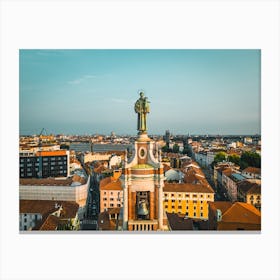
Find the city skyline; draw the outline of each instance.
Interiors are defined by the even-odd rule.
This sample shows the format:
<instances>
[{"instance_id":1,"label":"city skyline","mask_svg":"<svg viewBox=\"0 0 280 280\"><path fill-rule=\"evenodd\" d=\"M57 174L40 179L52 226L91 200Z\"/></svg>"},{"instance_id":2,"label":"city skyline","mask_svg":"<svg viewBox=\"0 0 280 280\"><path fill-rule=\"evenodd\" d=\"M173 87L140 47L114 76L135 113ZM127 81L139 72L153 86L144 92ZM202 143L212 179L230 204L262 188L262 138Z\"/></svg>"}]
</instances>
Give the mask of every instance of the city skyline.
<instances>
[{"instance_id":1,"label":"city skyline","mask_svg":"<svg viewBox=\"0 0 280 280\"><path fill-rule=\"evenodd\" d=\"M239 135L260 134L260 50L20 50L20 81L19 85L20 111L20 134L38 134L44 126L49 133L78 134L108 134L112 131L120 135L136 135L136 115L133 108L135 102L139 96L139 90L143 90L151 103L151 112L148 116L148 134L163 134L168 129L174 134L226 134Z\"/></svg>"}]
</instances>

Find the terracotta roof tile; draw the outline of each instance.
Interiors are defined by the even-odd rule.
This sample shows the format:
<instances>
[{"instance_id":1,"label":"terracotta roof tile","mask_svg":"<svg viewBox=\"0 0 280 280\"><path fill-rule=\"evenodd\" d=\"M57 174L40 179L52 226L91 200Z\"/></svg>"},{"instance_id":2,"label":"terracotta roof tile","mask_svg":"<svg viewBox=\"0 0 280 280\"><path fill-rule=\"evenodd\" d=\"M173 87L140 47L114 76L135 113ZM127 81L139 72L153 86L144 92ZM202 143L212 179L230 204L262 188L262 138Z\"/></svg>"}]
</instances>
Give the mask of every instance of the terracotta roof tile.
<instances>
[{"instance_id":1,"label":"terracotta roof tile","mask_svg":"<svg viewBox=\"0 0 280 280\"><path fill-rule=\"evenodd\" d=\"M246 180L244 180L240 182L237 185L239 190L244 193L248 193L249 190L252 189L252 191L257 191L255 192L260 193L261 191L261 185L257 183L254 181Z\"/></svg>"},{"instance_id":2,"label":"terracotta roof tile","mask_svg":"<svg viewBox=\"0 0 280 280\"><path fill-rule=\"evenodd\" d=\"M225 176L229 176L232 175L233 171L231 168L227 168L222 171L222 172Z\"/></svg>"},{"instance_id":3,"label":"terracotta roof tile","mask_svg":"<svg viewBox=\"0 0 280 280\"><path fill-rule=\"evenodd\" d=\"M222 214L223 213L225 212L234 204L228 201L216 201L214 202L209 202L209 208L213 210L214 211L218 210L217 209L221 210Z\"/></svg>"},{"instance_id":4,"label":"terracotta roof tile","mask_svg":"<svg viewBox=\"0 0 280 280\"><path fill-rule=\"evenodd\" d=\"M253 205L245 203L239 202L237 202L233 204L233 206L223 213L222 217L222 221L225 222L237 223L256 224L260 224L261 222L261 216L260 211L256 209Z\"/></svg>"},{"instance_id":5,"label":"terracotta roof tile","mask_svg":"<svg viewBox=\"0 0 280 280\"><path fill-rule=\"evenodd\" d=\"M248 167L244 169L243 172L252 173L257 174L261 174L261 169L260 168L252 167Z\"/></svg>"},{"instance_id":6,"label":"terracotta roof tile","mask_svg":"<svg viewBox=\"0 0 280 280\"><path fill-rule=\"evenodd\" d=\"M100 182L100 190L122 190L122 187L120 179L116 180L115 180L111 177L107 177L103 179Z\"/></svg>"},{"instance_id":7,"label":"terracotta roof tile","mask_svg":"<svg viewBox=\"0 0 280 280\"><path fill-rule=\"evenodd\" d=\"M171 183L165 183L165 187L164 185L163 190L165 192L182 192L201 193L214 193L213 189L204 185L200 184L193 184L185 183L181 184Z\"/></svg>"},{"instance_id":8,"label":"terracotta roof tile","mask_svg":"<svg viewBox=\"0 0 280 280\"><path fill-rule=\"evenodd\" d=\"M38 230L43 230L41 231L48 230L57 230L57 228L59 224L60 219L57 217L53 215L49 215L41 225L42 226L39 226Z\"/></svg>"},{"instance_id":9,"label":"terracotta roof tile","mask_svg":"<svg viewBox=\"0 0 280 280\"><path fill-rule=\"evenodd\" d=\"M99 229L106 230L116 230L116 220L110 220L109 217L109 212L107 211L103 211L105 212L101 212L98 217L98 225Z\"/></svg>"},{"instance_id":10,"label":"terracotta roof tile","mask_svg":"<svg viewBox=\"0 0 280 280\"><path fill-rule=\"evenodd\" d=\"M33 214L38 213L42 214L42 216L51 214L59 209L54 206L59 206L61 205L63 209L61 213L61 218L73 218L75 217L78 210L79 206L76 202L72 201L62 201L40 200L20 200L19 203L19 207L20 213L26 213L30 214L35 213Z\"/></svg>"},{"instance_id":11,"label":"terracotta roof tile","mask_svg":"<svg viewBox=\"0 0 280 280\"><path fill-rule=\"evenodd\" d=\"M173 213L166 213L168 220L169 225L171 228L171 230L193 230L193 221L190 219L185 219L177 214Z\"/></svg>"},{"instance_id":12,"label":"terracotta roof tile","mask_svg":"<svg viewBox=\"0 0 280 280\"><path fill-rule=\"evenodd\" d=\"M20 185L40 185L63 186L70 186L72 182L72 178L62 179L46 178L39 179L37 178L29 178L27 179L20 179Z\"/></svg>"},{"instance_id":13,"label":"terracotta roof tile","mask_svg":"<svg viewBox=\"0 0 280 280\"><path fill-rule=\"evenodd\" d=\"M255 184L248 190L247 194L261 194L261 185Z\"/></svg>"}]
</instances>

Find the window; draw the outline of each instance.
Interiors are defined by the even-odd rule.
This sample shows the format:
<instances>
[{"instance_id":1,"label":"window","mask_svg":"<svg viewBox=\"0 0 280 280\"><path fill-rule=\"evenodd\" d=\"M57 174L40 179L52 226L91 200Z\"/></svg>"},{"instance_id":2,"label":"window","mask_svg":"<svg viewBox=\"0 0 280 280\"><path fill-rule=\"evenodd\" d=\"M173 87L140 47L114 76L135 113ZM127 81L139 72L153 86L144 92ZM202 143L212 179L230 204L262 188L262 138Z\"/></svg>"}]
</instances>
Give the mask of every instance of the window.
<instances>
[{"instance_id":1,"label":"window","mask_svg":"<svg viewBox=\"0 0 280 280\"><path fill-rule=\"evenodd\" d=\"M203 201L200 201L201 204L203 204Z\"/></svg>"},{"instance_id":2,"label":"window","mask_svg":"<svg viewBox=\"0 0 280 280\"><path fill-rule=\"evenodd\" d=\"M198 196L195 194L193 194L193 198L196 198Z\"/></svg>"},{"instance_id":3,"label":"window","mask_svg":"<svg viewBox=\"0 0 280 280\"><path fill-rule=\"evenodd\" d=\"M203 207L200 207L200 210L203 210Z\"/></svg>"},{"instance_id":4,"label":"window","mask_svg":"<svg viewBox=\"0 0 280 280\"><path fill-rule=\"evenodd\" d=\"M114 199L115 198L110 198L110 201L113 201Z\"/></svg>"},{"instance_id":5,"label":"window","mask_svg":"<svg viewBox=\"0 0 280 280\"><path fill-rule=\"evenodd\" d=\"M194 210L196 210L196 206L194 206Z\"/></svg>"},{"instance_id":6,"label":"window","mask_svg":"<svg viewBox=\"0 0 280 280\"><path fill-rule=\"evenodd\" d=\"M200 213L200 217L203 217L203 213Z\"/></svg>"},{"instance_id":7,"label":"window","mask_svg":"<svg viewBox=\"0 0 280 280\"><path fill-rule=\"evenodd\" d=\"M174 194L172 192L171 196L174 197Z\"/></svg>"},{"instance_id":8,"label":"window","mask_svg":"<svg viewBox=\"0 0 280 280\"><path fill-rule=\"evenodd\" d=\"M201 198L203 198L203 195L200 195Z\"/></svg>"},{"instance_id":9,"label":"window","mask_svg":"<svg viewBox=\"0 0 280 280\"><path fill-rule=\"evenodd\" d=\"M111 195L113 195L113 192L111 192Z\"/></svg>"},{"instance_id":10,"label":"window","mask_svg":"<svg viewBox=\"0 0 280 280\"><path fill-rule=\"evenodd\" d=\"M192 202L195 204L198 202L195 200Z\"/></svg>"},{"instance_id":11,"label":"window","mask_svg":"<svg viewBox=\"0 0 280 280\"><path fill-rule=\"evenodd\" d=\"M186 207L187 211L189 208L187 205Z\"/></svg>"},{"instance_id":12,"label":"window","mask_svg":"<svg viewBox=\"0 0 280 280\"><path fill-rule=\"evenodd\" d=\"M182 209L182 206L178 206L178 209Z\"/></svg>"},{"instance_id":13,"label":"window","mask_svg":"<svg viewBox=\"0 0 280 280\"><path fill-rule=\"evenodd\" d=\"M117 207L121 207L121 204L117 204Z\"/></svg>"},{"instance_id":14,"label":"window","mask_svg":"<svg viewBox=\"0 0 280 280\"><path fill-rule=\"evenodd\" d=\"M189 212L186 212L186 216L190 215L189 214Z\"/></svg>"},{"instance_id":15,"label":"window","mask_svg":"<svg viewBox=\"0 0 280 280\"><path fill-rule=\"evenodd\" d=\"M106 205L108 204L104 203L104 207L108 206Z\"/></svg>"},{"instance_id":16,"label":"window","mask_svg":"<svg viewBox=\"0 0 280 280\"><path fill-rule=\"evenodd\" d=\"M166 193L164 193L164 196L167 197L169 195Z\"/></svg>"},{"instance_id":17,"label":"window","mask_svg":"<svg viewBox=\"0 0 280 280\"><path fill-rule=\"evenodd\" d=\"M194 211L194 217L196 217L196 213Z\"/></svg>"},{"instance_id":18,"label":"window","mask_svg":"<svg viewBox=\"0 0 280 280\"><path fill-rule=\"evenodd\" d=\"M107 198L103 198L103 201L107 201Z\"/></svg>"},{"instance_id":19,"label":"window","mask_svg":"<svg viewBox=\"0 0 280 280\"><path fill-rule=\"evenodd\" d=\"M168 205L165 205L165 209L169 208L168 207Z\"/></svg>"},{"instance_id":20,"label":"window","mask_svg":"<svg viewBox=\"0 0 280 280\"><path fill-rule=\"evenodd\" d=\"M172 209L176 208L174 207L176 206L172 206Z\"/></svg>"},{"instance_id":21,"label":"window","mask_svg":"<svg viewBox=\"0 0 280 280\"><path fill-rule=\"evenodd\" d=\"M188 198L189 198L189 194L186 194L185 197Z\"/></svg>"},{"instance_id":22,"label":"window","mask_svg":"<svg viewBox=\"0 0 280 280\"><path fill-rule=\"evenodd\" d=\"M27 218L24 218L24 223L28 222L27 221Z\"/></svg>"},{"instance_id":23,"label":"window","mask_svg":"<svg viewBox=\"0 0 280 280\"><path fill-rule=\"evenodd\" d=\"M178 197L181 197L181 194L178 194Z\"/></svg>"},{"instance_id":24,"label":"window","mask_svg":"<svg viewBox=\"0 0 280 280\"><path fill-rule=\"evenodd\" d=\"M175 202L174 198L172 201L173 202Z\"/></svg>"},{"instance_id":25,"label":"window","mask_svg":"<svg viewBox=\"0 0 280 280\"><path fill-rule=\"evenodd\" d=\"M113 205L111 202L110 207L114 207L114 203Z\"/></svg>"},{"instance_id":26,"label":"window","mask_svg":"<svg viewBox=\"0 0 280 280\"><path fill-rule=\"evenodd\" d=\"M104 192L104 195L106 195L106 192Z\"/></svg>"}]
</instances>

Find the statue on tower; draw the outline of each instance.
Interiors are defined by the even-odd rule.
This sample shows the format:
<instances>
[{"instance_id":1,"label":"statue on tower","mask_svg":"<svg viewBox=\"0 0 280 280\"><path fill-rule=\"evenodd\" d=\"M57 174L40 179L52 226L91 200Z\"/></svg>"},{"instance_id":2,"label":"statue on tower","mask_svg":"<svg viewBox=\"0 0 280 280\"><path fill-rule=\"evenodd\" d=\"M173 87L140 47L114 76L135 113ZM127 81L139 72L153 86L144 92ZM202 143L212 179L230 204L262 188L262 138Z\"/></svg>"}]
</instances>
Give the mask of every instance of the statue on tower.
<instances>
[{"instance_id":1,"label":"statue on tower","mask_svg":"<svg viewBox=\"0 0 280 280\"><path fill-rule=\"evenodd\" d=\"M136 101L134 109L135 109L135 111L138 115L137 129L139 132L139 134L142 134L147 132L146 114L150 112L150 107L149 102L147 97L145 97L143 92L140 92L140 98Z\"/></svg>"}]
</instances>

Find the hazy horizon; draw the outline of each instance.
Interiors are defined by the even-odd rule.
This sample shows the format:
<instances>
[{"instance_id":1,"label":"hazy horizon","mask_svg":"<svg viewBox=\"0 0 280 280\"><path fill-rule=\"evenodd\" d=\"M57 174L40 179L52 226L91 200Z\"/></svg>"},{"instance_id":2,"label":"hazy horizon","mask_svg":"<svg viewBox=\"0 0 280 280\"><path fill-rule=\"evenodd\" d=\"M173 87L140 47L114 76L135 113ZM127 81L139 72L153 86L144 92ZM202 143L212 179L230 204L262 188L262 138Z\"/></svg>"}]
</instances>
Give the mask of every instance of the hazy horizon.
<instances>
[{"instance_id":1,"label":"hazy horizon","mask_svg":"<svg viewBox=\"0 0 280 280\"><path fill-rule=\"evenodd\" d=\"M19 94L20 106L20 135L26 135L39 134L43 127L51 134L85 135L100 134L108 135L113 131L118 135L137 135L137 117L134 111L134 104L139 97L138 90L143 90L151 103L151 112L148 116L148 134L163 135L167 129L173 134L220 135L253 135L261 133L260 92L260 50L20 50L19 56L20 68Z\"/></svg>"}]
</instances>

